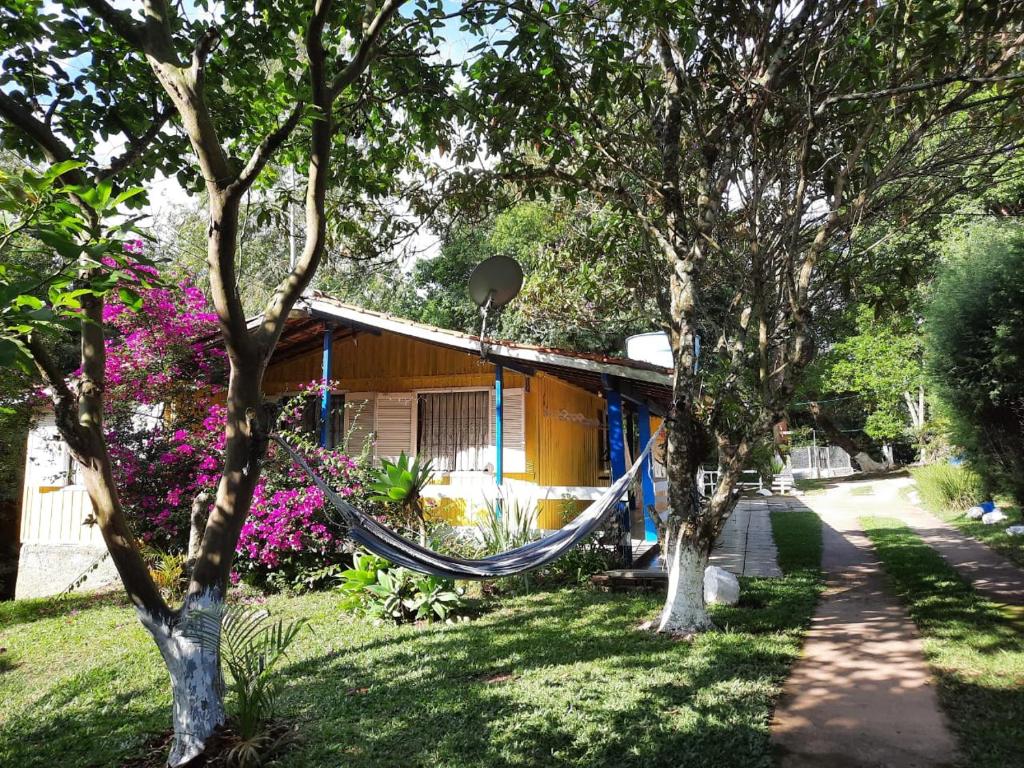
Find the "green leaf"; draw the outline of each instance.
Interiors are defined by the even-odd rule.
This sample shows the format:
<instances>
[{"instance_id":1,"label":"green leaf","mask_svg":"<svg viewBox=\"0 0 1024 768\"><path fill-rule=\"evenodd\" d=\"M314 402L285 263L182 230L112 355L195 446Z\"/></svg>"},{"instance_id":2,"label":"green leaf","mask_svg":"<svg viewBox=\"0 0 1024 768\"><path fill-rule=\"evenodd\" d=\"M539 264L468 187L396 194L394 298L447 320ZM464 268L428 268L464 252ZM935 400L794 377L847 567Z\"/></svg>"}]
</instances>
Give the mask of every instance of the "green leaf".
<instances>
[{"instance_id":1,"label":"green leaf","mask_svg":"<svg viewBox=\"0 0 1024 768\"><path fill-rule=\"evenodd\" d=\"M15 306L20 307L27 307L32 310L36 310L41 309L44 305L42 301L37 297L31 295L23 294L16 297L14 301Z\"/></svg>"},{"instance_id":2,"label":"green leaf","mask_svg":"<svg viewBox=\"0 0 1024 768\"><path fill-rule=\"evenodd\" d=\"M34 232L35 237L55 250L61 256L66 259L71 260L77 259L82 252L82 247L73 240L61 233L50 229L42 229Z\"/></svg>"},{"instance_id":3,"label":"green leaf","mask_svg":"<svg viewBox=\"0 0 1024 768\"><path fill-rule=\"evenodd\" d=\"M121 302L127 307L135 311L141 310L143 306L143 300L141 296L129 288L123 287L118 289L118 295Z\"/></svg>"}]
</instances>

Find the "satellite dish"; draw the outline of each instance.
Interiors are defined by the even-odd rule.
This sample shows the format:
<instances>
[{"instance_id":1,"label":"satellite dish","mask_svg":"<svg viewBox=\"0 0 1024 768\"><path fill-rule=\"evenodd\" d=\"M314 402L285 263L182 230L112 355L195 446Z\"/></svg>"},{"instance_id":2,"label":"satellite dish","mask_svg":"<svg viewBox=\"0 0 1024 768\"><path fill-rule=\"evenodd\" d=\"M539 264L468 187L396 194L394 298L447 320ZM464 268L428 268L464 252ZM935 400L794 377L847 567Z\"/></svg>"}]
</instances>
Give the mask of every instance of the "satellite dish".
<instances>
[{"instance_id":1,"label":"satellite dish","mask_svg":"<svg viewBox=\"0 0 1024 768\"><path fill-rule=\"evenodd\" d=\"M482 309L497 309L509 303L521 290L524 277L522 269L516 260L508 256L496 255L485 260L475 267L469 279L469 292L472 299Z\"/></svg>"}]
</instances>

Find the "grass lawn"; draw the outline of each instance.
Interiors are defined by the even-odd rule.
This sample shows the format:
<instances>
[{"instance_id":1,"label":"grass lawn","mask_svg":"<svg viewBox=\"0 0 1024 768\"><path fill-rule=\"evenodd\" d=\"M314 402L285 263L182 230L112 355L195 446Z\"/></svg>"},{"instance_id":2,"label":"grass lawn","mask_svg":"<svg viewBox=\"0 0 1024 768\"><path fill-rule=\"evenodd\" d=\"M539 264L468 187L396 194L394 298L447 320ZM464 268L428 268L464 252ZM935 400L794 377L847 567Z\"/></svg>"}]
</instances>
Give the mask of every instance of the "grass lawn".
<instances>
[{"instance_id":1,"label":"grass lawn","mask_svg":"<svg viewBox=\"0 0 1024 768\"><path fill-rule=\"evenodd\" d=\"M940 699L959 738L965 764L980 768L1001 768L1024 765L1021 748L1024 743L1024 631L1020 617L1014 618L978 596L932 548L896 519L870 517L861 520L898 594L905 602L923 637L927 657L939 681Z\"/></svg>"},{"instance_id":2,"label":"grass lawn","mask_svg":"<svg viewBox=\"0 0 1024 768\"><path fill-rule=\"evenodd\" d=\"M471 622L446 626L380 627L342 615L332 594L270 598L267 606L279 614L307 616L311 625L292 649L279 711L299 722L303 741L284 759L287 766L360 768L394 766L641 766L772 765L768 727L773 704L800 644L819 591L820 523L812 512L782 512L772 516L785 579L745 579L741 606L714 610L720 629L688 642L670 640L636 629L659 608L659 597L566 590L513 598ZM0 605L0 763L5 766L107 766L138 753L148 738L168 728L168 687L154 646L120 598L82 598L62 602L36 601Z\"/></svg>"}]
</instances>

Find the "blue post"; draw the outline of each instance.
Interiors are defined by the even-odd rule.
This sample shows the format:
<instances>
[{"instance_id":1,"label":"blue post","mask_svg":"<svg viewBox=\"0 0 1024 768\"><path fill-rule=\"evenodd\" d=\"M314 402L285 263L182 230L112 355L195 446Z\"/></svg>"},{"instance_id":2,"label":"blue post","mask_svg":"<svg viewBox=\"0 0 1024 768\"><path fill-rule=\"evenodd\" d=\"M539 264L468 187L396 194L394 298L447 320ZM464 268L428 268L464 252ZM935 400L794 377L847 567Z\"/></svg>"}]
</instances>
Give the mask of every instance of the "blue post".
<instances>
[{"instance_id":1,"label":"blue post","mask_svg":"<svg viewBox=\"0 0 1024 768\"><path fill-rule=\"evenodd\" d=\"M606 389L609 453L612 483L624 476L626 472L625 455L625 445L623 425L622 401L620 393L613 389ZM620 502L619 507L625 536L623 544L623 554L626 565L632 565L631 524L628 505Z\"/></svg>"},{"instance_id":2,"label":"blue post","mask_svg":"<svg viewBox=\"0 0 1024 768\"><path fill-rule=\"evenodd\" d=\"M495 482L500 487L503 482L503 366L498 363L495 367L495 444L496 448L495 471Z\"/></svg>"},{"instance_id":3,"label":"blue post","mask_svg":"<svg viewBox=\"0 0 1024 768\"><path fill-rule=\"evenodd\" d=\"M332 371L333 343L333 329L330 325L326 325L324 330L322 360L322 379L323 385L321 394L320 411L320 428L319 443L321 447L328 447L330 435L330 417L331 393L328 383L331 377Z\"/></svg>"},{"instance_id":4,"label":"blue post","mask_svg":"<svg viewBox=\"0 0 1024 768\"><path fill-rule=\"evenodd\" d=\"M640 471L641 475L642 501L644 516L644 539L648 542L657 541L657 532L654 520L655 494L652 473L652 461L649 453L643 462ZM638 426L639 448L642 452L651 438L649 407L645 404L638 406Z\"/></svg>"}]
</instances>

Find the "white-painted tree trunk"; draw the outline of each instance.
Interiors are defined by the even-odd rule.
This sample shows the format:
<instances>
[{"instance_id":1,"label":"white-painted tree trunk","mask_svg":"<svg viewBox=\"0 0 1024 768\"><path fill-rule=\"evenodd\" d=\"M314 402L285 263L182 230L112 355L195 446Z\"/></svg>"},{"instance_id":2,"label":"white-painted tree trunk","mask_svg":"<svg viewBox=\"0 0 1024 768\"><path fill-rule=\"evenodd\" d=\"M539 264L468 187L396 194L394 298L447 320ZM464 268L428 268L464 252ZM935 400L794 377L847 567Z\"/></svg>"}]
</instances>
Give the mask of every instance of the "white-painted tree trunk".
<instances>
[{"instance_id":1,"label":"white-painted tree trunk","mask_svg":"<svg viewBox=\"0 0 1024 768\"><path fill-rule=\"evenodd\" d=\"M681 633L692 633L712 628L713 624L705 606L703 583L708 557L702 550L681 536L679 531L670 529L666 534L666 562L668 570L668 588L666 600L658 627L658 632Z\"/></svg>"},{"instance_id":2,"label":"white-painted tree trunk","mask_svg":"<svg viewBox=\"0 0 1024 768\"><path fill-rule=\"evenodd\" d=\"M189 598L176 618L169 622L140 611L140 618L153 637L162 655L171 680L174 740L167 764L171 767L185 765L202 753L208 739L225 720L223 701L223 686L217 654L205 647L193 633L186 630L189 617L198 610L219 611L222 601L210 592ZM219 618L215 625L219 629Z\"/></svg>"},{"instance_id":3,"label":"white-painted tree trunk","mask_svg":"<svg viewBox=\"0 0 1024 768\"><path fill-rule=\"evenodd\" d=\"M862 471L868 473L885 471L891 468L891 464L881 463L876 461L870 457L867 453L862 451L856 454L854 458Z\"/></svg>"}]
</instances>

